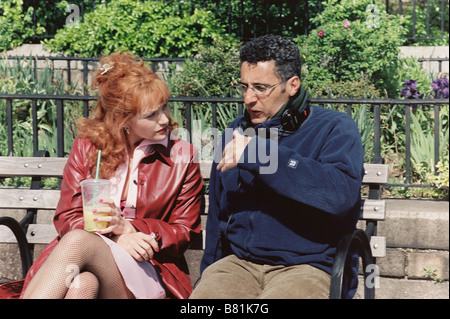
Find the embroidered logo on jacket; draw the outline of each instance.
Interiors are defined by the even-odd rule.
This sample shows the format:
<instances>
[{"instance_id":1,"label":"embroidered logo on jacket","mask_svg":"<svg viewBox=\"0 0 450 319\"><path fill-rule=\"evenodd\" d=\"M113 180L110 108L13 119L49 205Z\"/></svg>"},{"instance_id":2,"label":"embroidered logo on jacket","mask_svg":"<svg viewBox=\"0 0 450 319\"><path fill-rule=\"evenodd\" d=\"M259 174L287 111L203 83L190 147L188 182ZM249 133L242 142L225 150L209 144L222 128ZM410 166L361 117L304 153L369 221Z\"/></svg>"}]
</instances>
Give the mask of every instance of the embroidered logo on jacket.
<instances>
[{"instance_id":1,"label":"embroidered logo on jacket","mask_svg":"<svg viewBox=\"0 0 450 319\"><path fill-rule=\"evenodd\" d=\"M290 168L296 169L295 168L297 167L298 163L298 161L294 159L289 159L287 167L288 166Z\"/></svg>"}]
</instances>

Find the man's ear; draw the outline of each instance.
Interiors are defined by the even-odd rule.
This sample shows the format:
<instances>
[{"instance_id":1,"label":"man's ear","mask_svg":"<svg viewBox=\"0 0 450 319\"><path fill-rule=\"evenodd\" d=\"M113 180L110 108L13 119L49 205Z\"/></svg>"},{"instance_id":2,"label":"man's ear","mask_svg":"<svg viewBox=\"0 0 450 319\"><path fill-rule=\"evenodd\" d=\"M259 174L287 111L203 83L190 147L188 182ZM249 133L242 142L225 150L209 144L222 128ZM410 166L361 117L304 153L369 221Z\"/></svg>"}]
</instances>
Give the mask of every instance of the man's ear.
<instances>
[{"instance_id":1,"label":"man's ear","mask_svg":"<svg viewBox=\"0 0 450 319\"><path fill-rule=\"evenodd\" d=\"M287 88L290 96L294 96L298 91L300 87L301 82L298 76L294 76L288 80L287 84Z\"/></svg>"}]
</instances>

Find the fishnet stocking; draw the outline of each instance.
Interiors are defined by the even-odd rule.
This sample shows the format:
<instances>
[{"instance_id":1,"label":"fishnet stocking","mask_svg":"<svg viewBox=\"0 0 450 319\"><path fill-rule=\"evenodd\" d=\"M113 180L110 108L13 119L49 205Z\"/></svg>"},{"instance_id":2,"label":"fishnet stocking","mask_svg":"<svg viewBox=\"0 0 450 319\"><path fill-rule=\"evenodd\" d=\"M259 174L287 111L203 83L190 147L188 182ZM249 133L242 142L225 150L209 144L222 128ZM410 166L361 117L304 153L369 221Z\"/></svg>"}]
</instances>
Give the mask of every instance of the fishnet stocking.
<instances>
[{"instance_id":1,"label":"fishnet stocking","mask_svg":"<svg viewBox=\"0 0 450 319\"><path fill-rule=\"evenodd\" d=\"M39 299L90 298L98 298L105 299L114 298L119 299L134 298L133 294L128 290L107 244L98 235L89 233L83 230L78 229L67 233L53 250L44 263L30 282L22 298Z\"/></svg>"},{"instance_id":2,"label":"fishnet stocking","mask_svg":"<svg viewBox=\"0 0 450 319\"><path fill-rule=\"evenodd\" d=\"M97 277L93 274L87 271L85 271L75 277L70 285L68 290L65 296L65 299L93 299L97 298L99 287L99 283ZM80 288L82 284L82 290Z\"/></svg>"}]
</instances>

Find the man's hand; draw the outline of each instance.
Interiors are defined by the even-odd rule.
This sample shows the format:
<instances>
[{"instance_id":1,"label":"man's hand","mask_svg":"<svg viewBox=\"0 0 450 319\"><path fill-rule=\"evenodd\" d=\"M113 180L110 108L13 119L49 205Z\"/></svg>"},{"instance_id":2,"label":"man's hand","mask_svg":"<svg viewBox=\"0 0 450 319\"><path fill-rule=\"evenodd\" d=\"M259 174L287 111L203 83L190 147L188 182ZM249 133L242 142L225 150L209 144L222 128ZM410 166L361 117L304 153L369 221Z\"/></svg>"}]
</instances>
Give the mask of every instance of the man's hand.
<instances>
[{"instance_id":1,"label":"man's hand","mask_svg":"<svg viewBox=\"0 0 450 319\"><path fill-rule=\"evenodd\" d=\"M217 169L224 172L233 167L237 166L239 160L247 145L250 141L251 137L246 136L235 130L233 133L233 140L226 145L222 154L222 160L218 163Z\"/></svg>"}]
</instances>

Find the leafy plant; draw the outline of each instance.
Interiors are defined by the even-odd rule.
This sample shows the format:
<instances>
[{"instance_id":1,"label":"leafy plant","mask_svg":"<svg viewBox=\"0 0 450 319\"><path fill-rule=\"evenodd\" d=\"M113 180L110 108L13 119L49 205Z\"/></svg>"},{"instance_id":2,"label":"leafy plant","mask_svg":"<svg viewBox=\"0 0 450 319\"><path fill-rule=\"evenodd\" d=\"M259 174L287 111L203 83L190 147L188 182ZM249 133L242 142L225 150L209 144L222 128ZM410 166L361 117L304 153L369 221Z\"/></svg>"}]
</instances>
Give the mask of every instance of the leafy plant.
<instances>
[{"instance_id":1,"label":"leafy plant","mask_svg":"<svg viewBox=\"0 0 450 319\"><path fill-rule=\"evenodd\" d=\"M18 60L17 62L10 62L5 58L0 60L0 92L12 94L76 94L77 90L66 85L62 74L53 70L47 66L40 70L35 72L34 66L31 59ZM16 156L33 156L32 100L24 99L12 99L13 148ZM38 139L39 149L47 149L54 157L56 153L57 117L55 100L36 100ZM70 150L75 134L75 120L80 117L82 108L79 102L66 101L64 105L64 132L66 152ZM0 154L5 155L8 151L8 144L6 118L6 100L0 100Z\"/></svg>"},{"instance_id":2,"label":"leafy plant","mask_svg":"<svg viewBox=\"0 0 450 319\"><path fill-rule=\"evenodd\" d=\"M424 270L426 274L425 273L425 278L429 278L436 282L434 283L440 283L444 282L444 278L440 277L437 276L437 269L435 269L424 267L423 270Z\"/></svg>"},{"instance_id":3,"label":"leafy plant","mask_svg":"<svg viewBox=\"0 0 450 319\"><path fill-rule=\"evenodd\" d=\"M167 80L174 96L200 96L207 97L211 96L218 97L222 96L227 97L240 97L234 86L238 81L240 77L240 67L237 58L237 46L221 40L215 40L212 46L199 45L197 49L198 53L194 59L187 59L181 71L177 72L176 76L171 77ZM238 114L238 107L236 103L217 103L215 110L217 114L213 114L213 108L212 103L193 103L191 106L191 112L193 132L192 141L199 149L203 149L203 146L210 144L214 132L210 130L213 126L213 115L216 115L217 121L217 129L222 132L228 125ZM186 126L186 111L184 103L174 103L172 107L174 120L182 127ZM176 65L172 65L170 69L175 70ZM204 154L206 158L210 155Z\"/></svg>"},{"instance_id":4,"label":"leafy plant","mask_svg":"<svg viewBox=\"0 0 450 319\"><path fill-rule=\"evenodd\" d=\"M415 105L411 107L410 117L411 173L412 182L430 185L434 185L438 188L432 190L416 189L404 189L402 195L409 196L419 193L424 196L443 198L448 198L448 173L448 169L444 163L448 163L449 119L449 114L448 105L441 106L439 114L439 127L435 128L434 113L427 105ZM391 134L385 134L385 138L395 141L396 145L396 152L405 153L405 141L404 137L405 123L403 117L406 107L396 105L392 108L396 110L390 114L392 127L386 131ZM427 88L419 87L415 80L407 79L404 87L401 91L401 95L409 99L423 99L425 94L420 92ZM448 98L448 79L442 78L434 80L426 92L434 92L429 98L443 97ZM390 153L388 159L392 159L391 164L400 165L399 172L405 172L404 159L400 157L394 157ZM440 142L438 152L440 161L435 167L435 151L434 146L435 134L437 134ZM399 130L396 125L402 126ZM385 144L389 144L385 140ZM403 176L396 176L400 178Z\"/></svg>"},{"instance_id":5,"label":"leafy plant","mask_svg":"<svg viewBox=\"0 0 450 319\"><path fill-rule=\"evenodd\" d=\"M148 1L112 0L105 4L98 5L95 11L85 14L83 22L79 22L59 30L53 39L46 41L46 48L54 52L63 52L68 55L91 56L98 56L110 54L118 50L129 51L139 56L152 57L186 57L194 55L196 44L210 45L214 39L230 39L223 27L211 12L195 9L193 13L179 11L179 7L175 4L162 1Z\"/></svg>"},{"instance_id":6,"label":"leafy plant","mask_svg":"<svg viewBox=\"0 0 450 319\"><path fill-rule=\"evenodd\" d=\"M447 150L442 159L436 166L436 170L437 174L433 174L429 173L428 178L436 188L431 190L431 196L436 198L449 200L449 159L448 161L449 155L448 148L449 146L447 142Z\"/></svg>"},{"instance_id":7,"label":"leafy plant","mask_svg":"<svg viewBox=\"0 0 450 319\"><path fill-rule=\"evenodd\" d=\"M21 45L26 38L34 34L32 20L33 12L33 8L29 8L23 13L23 0L5 0L0 2L0 51L11 49L16 46ZM35 31L38 35L44 32L43 28L38 26Z\"/></svg>"},{"instance_id":8,"label":"leafy plant","mask_svg":"<svg viewBox=\"0 0 450 319\"><path fill-rule=\"evenodd\" d=\"M404 42L403 37L405 33L401 16L388 14L382 10L382 2L376 2L380 5L374 6L372 0L355 1L351 0L331 0L323 3L325 9L310 21L316 27L306 36L299 36L296 40L298 44L306 66L304 70L304 82L307 87L316 82L329 83L352 80L357 81L366 76L379 90L383 91L386 87L386 75L383 70L393 64L398 58L398 47Z\"/></svg>"},{"instance_id":9,"label":"leafy plant","mask_svg":"<svg viewBox=\"0 0 450 319\"><path fill-rule=\"evenodd\" d=\"M413 39L407 41L406 45L417 46L417 45L434 46L442 45L447 47L449 44L449 10L448 1L444 8L444 12L440 11L442 10L441 6L442 2L441 0L430 0L426 1L418 1L413 3L416 4L414 14L412 2L403 1L403 11L406 12L405 17L408 22L408 31L407 38L411 38ZM441 33L441 22L443 27L442 34ZM415 24L412 23L414 19ZM444 21L441 21L443 17ZM419 38L418 40L413 38Z\"/></svg>"},{"instance_id":10,"label":"leafy plant","mask_svg":"<svg viewBox=\"0 0 450 319\"><path fill-rule=\"evenodd\" d=\"M413 79L417 82L417 87L421 88L422 92L427 97L431 92L430 84L432 80L432 75L424 69L421 63L417 58L411 57L407 58L399 58L392 64L386 67L382 76L385 80L386 84L385 88L386 92L389 97L397 97L399 92L404 86L405 79Z\"/></svg>"}]
</instances>

